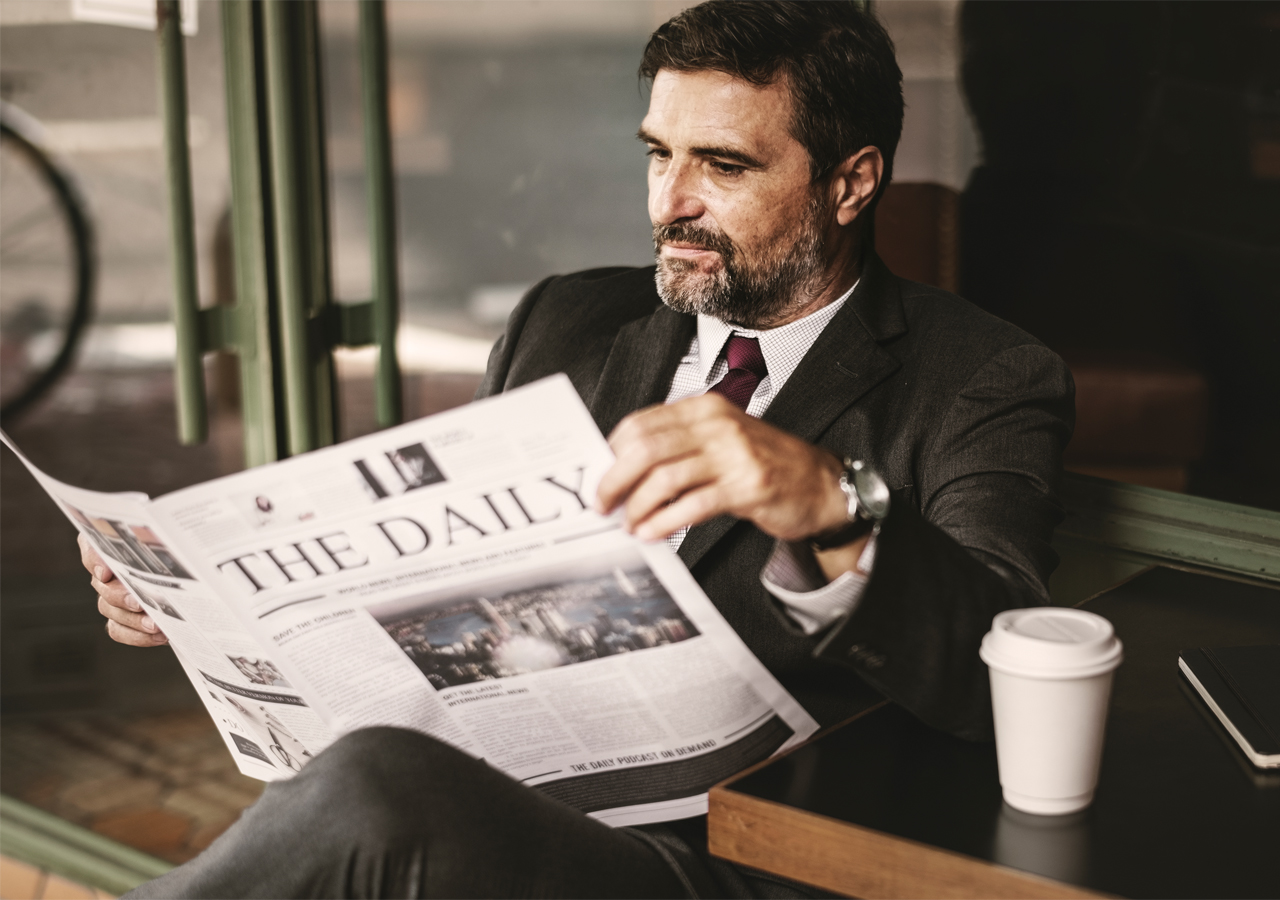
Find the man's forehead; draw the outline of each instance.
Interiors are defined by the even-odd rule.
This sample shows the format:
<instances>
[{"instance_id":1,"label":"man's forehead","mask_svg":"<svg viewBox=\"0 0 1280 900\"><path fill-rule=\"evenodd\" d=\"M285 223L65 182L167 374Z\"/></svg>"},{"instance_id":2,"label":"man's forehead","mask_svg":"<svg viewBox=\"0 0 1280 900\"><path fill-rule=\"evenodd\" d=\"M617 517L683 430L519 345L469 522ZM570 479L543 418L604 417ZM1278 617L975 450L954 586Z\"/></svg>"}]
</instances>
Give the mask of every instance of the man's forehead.
<instances>
[{"instance_id":1,"label":"man's forehead","mask_svg":"<svg viewBox=\"0 0 1280 900\"><path fill-rule=\"evenodd\" d=\"M730 142L737 145L749 145L754 149L782 149L781 145L794 140L790 134L792 100L782 80L769 85L758 86L723 72L708 70L684 72L661 69L654 78L649 110L642 124L642 132L662 141L693 145Z\"/></svg>"}]
</instances>

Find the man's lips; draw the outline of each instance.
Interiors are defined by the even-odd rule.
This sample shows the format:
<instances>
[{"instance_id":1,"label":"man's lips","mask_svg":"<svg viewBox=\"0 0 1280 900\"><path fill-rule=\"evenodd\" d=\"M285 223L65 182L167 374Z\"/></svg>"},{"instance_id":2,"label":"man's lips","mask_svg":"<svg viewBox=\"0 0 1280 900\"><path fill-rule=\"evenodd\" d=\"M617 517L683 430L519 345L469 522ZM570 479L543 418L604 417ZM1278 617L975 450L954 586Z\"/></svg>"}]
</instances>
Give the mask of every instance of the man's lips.
<instances>
[{"instance_id":1,"label":"man's lips","mask_svg":"<svg viewBox=\"0 0 1280 900\"><path fill-rule=\"evenodd\" d=\"M700 245L682 242L668 242L662 244L662 253L666 256L684 258L697 258L704 255L709 255L717 252Z\"/></svg>"}]
</instances>

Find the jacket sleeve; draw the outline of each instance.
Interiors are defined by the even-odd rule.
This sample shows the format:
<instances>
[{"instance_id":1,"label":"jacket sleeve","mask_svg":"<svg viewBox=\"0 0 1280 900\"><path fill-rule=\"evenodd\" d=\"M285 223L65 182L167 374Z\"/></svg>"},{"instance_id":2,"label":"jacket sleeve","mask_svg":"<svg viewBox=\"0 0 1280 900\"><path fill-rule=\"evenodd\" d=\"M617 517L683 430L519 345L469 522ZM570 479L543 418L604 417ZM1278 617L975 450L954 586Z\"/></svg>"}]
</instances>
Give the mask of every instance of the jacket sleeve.
<instances>
[{"instance_id":1,"label":"jacket sleeve","mask_svg":"<svg viewBox=\"0 0 1280 900\"><path fill-rule=\"evenodd\" d=\"M854 667L866 681L934 727L971 739L989 739L992 733L988 673L978 656L980 642L999 610L1048 603L1047 580L1058 560L1049 542L1064 514L1055 496L1061 472L1061 456L1074 422L1074 385L1063 361L1043 346L1031 344L1004 350L976 371L956 396L915 465L918 506L905 495L895 495L878 539L874 569L860 603L816 648L818 657Z\"/></svg>"},{"instance_id":2,"label":"jacket sleeve","mask_svg":"<svg viewBox=\"0 0 1280 900\"><path fill-rule=\"evenodd\" d=\"M543 292L556 276L548 276L528 290L509 317L503 334L495 343L490 353L484 377L474 396L476 400L500 393L504 390L518 341L533 309Z\"/></svg>"}]
</instances>

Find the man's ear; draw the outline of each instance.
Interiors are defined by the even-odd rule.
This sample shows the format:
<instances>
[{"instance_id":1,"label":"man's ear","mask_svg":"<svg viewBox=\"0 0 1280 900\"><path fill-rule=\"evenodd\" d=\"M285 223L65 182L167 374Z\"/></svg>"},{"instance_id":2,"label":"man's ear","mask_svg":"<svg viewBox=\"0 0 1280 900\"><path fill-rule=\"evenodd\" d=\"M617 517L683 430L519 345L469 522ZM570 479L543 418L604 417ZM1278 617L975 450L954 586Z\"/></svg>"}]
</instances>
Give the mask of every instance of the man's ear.
<instances>
[{"instance_id":1,"label":"man's ear","mask_svg":"<svg viewBox=\"0 0 1280 900\"><path fill-rule=\"evenodd\" d=\"M833 173L831 181L838 225L846 226L854 222L875 196L883 177L884 161L878 147L866 146L840 163Z\"/></svg>"}]
</instances>

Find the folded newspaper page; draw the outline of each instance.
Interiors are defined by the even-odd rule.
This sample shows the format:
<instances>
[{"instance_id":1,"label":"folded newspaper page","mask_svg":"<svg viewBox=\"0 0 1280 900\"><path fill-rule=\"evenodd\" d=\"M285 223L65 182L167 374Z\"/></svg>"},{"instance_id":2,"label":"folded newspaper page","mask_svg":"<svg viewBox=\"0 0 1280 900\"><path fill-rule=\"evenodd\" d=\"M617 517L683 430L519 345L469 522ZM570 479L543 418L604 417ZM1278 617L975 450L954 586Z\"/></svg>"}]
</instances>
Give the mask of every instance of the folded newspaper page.
<instances>
[{"instance_id":1,"label":"folded newspaper page","mask_svg":"<svg viewBox=\"0 0 1280 900\"><path fill-rule=\"evenodd\" d=\"M289 777L338 736L360 727L388 725L413 729L442 740L613 826L678 819L706 812L706 791L715 783L810 736L818 725L753 656L665 543L643 543L591 509L596 486L613 459L608 446L566 376L555 376L517 390L348 442L160 496L88 492L56 481L22 460L160 626L244 773L265 780Z\"/></svg>"}]
</instances>

